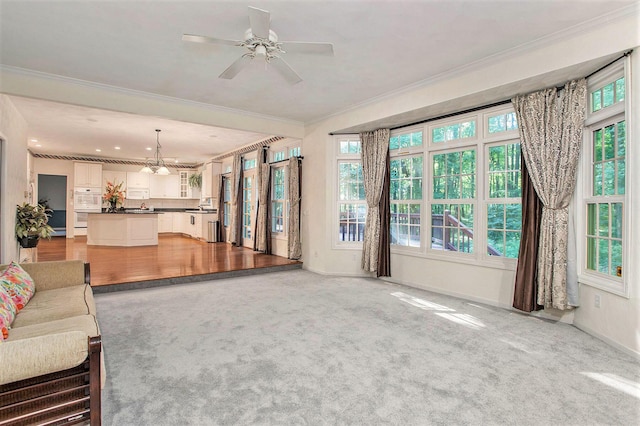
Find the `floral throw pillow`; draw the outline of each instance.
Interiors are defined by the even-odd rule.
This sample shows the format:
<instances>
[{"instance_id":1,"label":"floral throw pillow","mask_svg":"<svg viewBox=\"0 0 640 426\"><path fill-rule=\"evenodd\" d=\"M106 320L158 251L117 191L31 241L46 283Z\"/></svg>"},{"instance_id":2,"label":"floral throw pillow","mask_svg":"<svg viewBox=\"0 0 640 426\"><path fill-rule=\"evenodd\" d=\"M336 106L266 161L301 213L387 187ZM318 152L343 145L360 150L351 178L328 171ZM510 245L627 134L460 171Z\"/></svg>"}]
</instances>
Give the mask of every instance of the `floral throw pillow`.
<instances>
[{"instance_id":1,"label":"floral throw pillow","mask_svg":"<svg viewBox=\"0 0 640 426\"><path fill-rule=\"evenodd\" d=\"M26 271L16 263L12 261L8 267L3 272L0 276L0 284L11 298L16 306L18 312L24 307L34 294L35 290L35 285L33 280Z\"/></svg>"},{"instance_id":2,"label":"floral throw pillow","mask_svg":"<svg viewBox=\"0 0 640 426\"><path fill-rule=\"evenodd\" d=\"M15 317L16 311L16 307L11 298L4 290L0 285L0 343L4 340L8 338L8 331Z\"/></svg>"}]
</instances>

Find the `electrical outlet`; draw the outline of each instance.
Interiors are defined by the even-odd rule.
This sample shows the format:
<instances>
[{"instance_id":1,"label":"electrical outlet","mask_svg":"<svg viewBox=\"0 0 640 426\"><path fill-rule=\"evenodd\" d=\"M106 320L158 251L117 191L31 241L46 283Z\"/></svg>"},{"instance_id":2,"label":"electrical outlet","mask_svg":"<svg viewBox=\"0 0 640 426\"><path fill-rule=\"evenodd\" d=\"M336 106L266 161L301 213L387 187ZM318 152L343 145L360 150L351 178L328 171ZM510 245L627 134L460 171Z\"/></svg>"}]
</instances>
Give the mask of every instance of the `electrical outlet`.
<instances>
[{"instance_id":1,"label":"electrical outlet","mask_svg":"<svg viewBox=\"0 0 640 426\"><path fill-rule=\"evenodd\" d=\"M600 295L597 295L597 293L594 297L594 305L596 308L600 308L601 306L601 300Z\"/></svg>"}]
</instances>

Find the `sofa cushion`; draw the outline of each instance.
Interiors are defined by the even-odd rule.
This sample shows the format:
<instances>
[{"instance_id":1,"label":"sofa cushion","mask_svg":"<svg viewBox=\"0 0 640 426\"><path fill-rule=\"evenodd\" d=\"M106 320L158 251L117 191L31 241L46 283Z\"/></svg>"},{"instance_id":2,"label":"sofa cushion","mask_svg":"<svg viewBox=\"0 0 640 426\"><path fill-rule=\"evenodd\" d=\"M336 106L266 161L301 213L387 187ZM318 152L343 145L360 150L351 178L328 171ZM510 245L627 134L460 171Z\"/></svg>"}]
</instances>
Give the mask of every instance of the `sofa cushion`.
<instances>
[{"instance_id":1,"label":"sofa cushion","mask_svg":"<svg viewBox=\"0 0 640 426\"><path fill-rule=\"evenodd\" d=\"M29 325L16 328L12 328L8 338L5 343L11 342L24 339L29 339L35 337L72 331L81 331L85 333L87 337L97 336L100 334L96 318L92 315L80 315L72 317L36 324Z\"/></svg>"},{"instance_id":2,"label":"sofa cushion","mask_svg":"<svg viewBox=\"0 0 640 426\"><path fill-rule=\"evenodd\" d=\"M88 337L84 331L71 331L62 333L50 334L3 343L0 347L0 385L72 368L80 364L86 359L88 352Z\"/></svg>"},{"instance_id":3,"label":"sofa cushion","mask_svg":"<svg viewBox=\"0 0 640 426\"><path fill-rule=\"evenodd\" d=\"M96 315L96 310L95 303L90 285L76 285L51 290L37 291L33 297L25 307L19 312L14 321L12 327L13 329L36 324L82 315Z\"/></svg>"},{"instance_id":4,"label":"sofa cushion","mask_svg":"<svg viewBox=\"0 0 640 426\"><path fill-rule=\"evenodd\" d=\"M14 303L10 296L6 292L2 286L0 286L0 342L8 338L8 331L11 327L11 325L14 320L16 312L16 308Z\"/></svg>"},{"instance_id":5,"label":"sofa cushion","mask_svg":"<svg viewBox=\"0 0 640 426\"><path fill-rule=\"evenodd\" d=\"M33 280L25 270L18 264L12 261L0 275L0 283L11 297L19 311L26 305L33 295L35 291L35 285Z\"/></svg>"}]
</instances>

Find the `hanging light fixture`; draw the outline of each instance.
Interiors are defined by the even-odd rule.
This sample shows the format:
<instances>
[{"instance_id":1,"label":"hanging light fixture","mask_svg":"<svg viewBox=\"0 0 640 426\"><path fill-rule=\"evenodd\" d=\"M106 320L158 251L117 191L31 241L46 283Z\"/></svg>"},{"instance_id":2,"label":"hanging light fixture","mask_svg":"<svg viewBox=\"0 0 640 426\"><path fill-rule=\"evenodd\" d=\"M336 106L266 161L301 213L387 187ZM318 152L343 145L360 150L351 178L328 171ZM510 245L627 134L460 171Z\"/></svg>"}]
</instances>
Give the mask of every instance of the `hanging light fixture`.
<instances>
[{"instance_id":1,"label":"hanging light fixture","mask_svg":"<svg viewBox=\"0 0 640 426\"><path fill-rule=\"evenodd\" d=\"M149 173L161 175L169 175L170 173L169 169L167 168L160 152L161 146L159 142L159 134L161 131L160 129L156 129L157 137L157 144L155 156L155 161L147 160L144 167L139 171L145 173Z\"/></svg>"}]
</instances>

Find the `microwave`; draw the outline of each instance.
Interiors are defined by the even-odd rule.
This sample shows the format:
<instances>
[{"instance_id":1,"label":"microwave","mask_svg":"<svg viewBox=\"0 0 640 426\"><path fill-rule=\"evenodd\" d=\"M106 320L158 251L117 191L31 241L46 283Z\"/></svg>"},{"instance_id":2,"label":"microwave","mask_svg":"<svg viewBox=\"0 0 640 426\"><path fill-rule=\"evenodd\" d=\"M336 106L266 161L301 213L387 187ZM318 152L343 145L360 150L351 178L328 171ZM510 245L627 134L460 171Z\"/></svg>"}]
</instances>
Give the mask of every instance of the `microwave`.
<instances>
[{"instance_id":1,"label":"microwave","mask_svg":"<svg viewBox=\"0 0 640 426\"><path fill-rule=\"evenodd\" d=\"M131 188L126 191L126 199L142 200L149 199L149 189L143 189Z\"/></svg>"}]
</instances>

